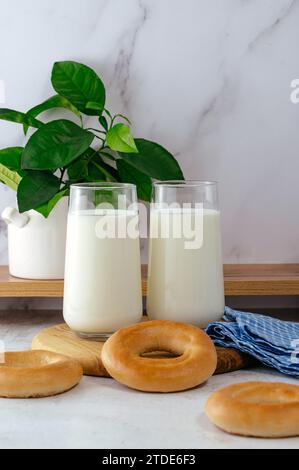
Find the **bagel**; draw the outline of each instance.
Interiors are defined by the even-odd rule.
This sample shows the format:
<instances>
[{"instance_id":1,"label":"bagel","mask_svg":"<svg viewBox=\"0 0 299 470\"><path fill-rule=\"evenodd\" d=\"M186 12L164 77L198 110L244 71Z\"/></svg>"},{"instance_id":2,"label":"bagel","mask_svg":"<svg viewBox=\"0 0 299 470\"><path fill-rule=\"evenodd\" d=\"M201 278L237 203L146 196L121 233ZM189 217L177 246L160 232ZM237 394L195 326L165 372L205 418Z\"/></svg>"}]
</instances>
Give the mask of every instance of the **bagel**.
<instances>
[{"instance_id":1,"label":"bagel","mask_svg":"<svg viewBox=\"0 0 299 470\"><path fill-rule=\"evenodd\" d=\"M82 367L79 362L63 355L47 351L38 350L32 351L10 352L4 353L5 362L0 363L0 397L21 398L42 397L59 394L68 390L75 386L81 379L83 372Z\"/></svg>"},{"instance_id":2,"label":"bagel","mask_svg":"<svg viewBox=\"0 0 299 470\"><path fill-rule=\"evenodd\" d=\"M299 386L286 383L274 382L251 381L227 386L216 391L208 399L205 408L205 412L211 421L220 428L229 433L248 436L263 437L282 437L295 436L299 435Z\"/></svg>"},{"instance_id":3,"label":"bagel","mask_svg":"<svg viewBox=\"0 0 299 470\"><path fill-rule=\"evenodd\" d=\"M205 332L194 326L173 321L166 321L155 320L136 324L120 329L107 340L102 349L102 360L105 367L111 376L122 384L134 389L151 392L174 392L192 388L206 381L215 371L217 363L217 356L215 347L212 341ZM170 358L160 358L142 357L142 355L154 351L165 351L177 356Z\"/></svg>"}]
</instances>

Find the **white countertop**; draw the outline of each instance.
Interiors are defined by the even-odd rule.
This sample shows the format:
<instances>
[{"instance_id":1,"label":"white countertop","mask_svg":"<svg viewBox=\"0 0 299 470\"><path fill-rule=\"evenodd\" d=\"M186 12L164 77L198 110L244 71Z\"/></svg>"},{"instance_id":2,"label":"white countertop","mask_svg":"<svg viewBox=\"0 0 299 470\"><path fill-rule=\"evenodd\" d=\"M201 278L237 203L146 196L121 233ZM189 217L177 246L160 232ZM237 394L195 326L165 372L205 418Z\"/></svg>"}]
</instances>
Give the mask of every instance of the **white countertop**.
<instances>
[{"instance_id":1,"label":"white countertop","mask_svg":"<svg viewBox=\"0 0 299 470\"><path fill-rule=\"evenodd\" d=\"M129 389L108 378L84 377L78 386L64 394L48 398L32 399L0 399L0 448L179 448L299 448L299 438L275 439L257 439L230 435L216 428L205 415L203 410L205 401L211 392L226 384L249 380L276 380L299 384L296 380L264 368L240 371L214 376L205 384L193 390L178 393L166 394L143 393ZM0 340L4 341L6 350L22 350L30 347L32 337L40 329L62 321L61 314L54 312L0 311Z\"/></svg>"}]
</instances>

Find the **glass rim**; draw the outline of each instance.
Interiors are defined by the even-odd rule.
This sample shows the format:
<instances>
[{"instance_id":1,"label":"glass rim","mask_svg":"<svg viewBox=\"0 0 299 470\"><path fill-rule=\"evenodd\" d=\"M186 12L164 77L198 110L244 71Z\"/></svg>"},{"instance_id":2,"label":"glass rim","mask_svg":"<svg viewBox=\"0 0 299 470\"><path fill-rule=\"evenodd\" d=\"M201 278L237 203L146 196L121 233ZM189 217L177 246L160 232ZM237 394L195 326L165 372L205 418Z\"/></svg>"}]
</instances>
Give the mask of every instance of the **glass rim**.
<instances>
[{"instance_id":1,"label":"glass rim","mask_svg":"<svg viewBox=\"0 0 299 470\"><path fill-rule=\"evenodd\" d=\"M198 187L213 186L218 184L218 181L212 180L167 180L165 181L153 182L154 187L158 187L163 186L171 188L188 187Z\"/></svg>"},{"instance_id":2,"label":"glass rim","mask_svg":"<svg viewBox=\"0 0 299 470\"><path fill-rule=\"evenodd\" d=\"M112 182L89 182L85 183L75 183L70 185L70 188L87 189L95 189L93 190L102 189L136 189L136 185L130 183Z\"/></svg>"}]
</instances>

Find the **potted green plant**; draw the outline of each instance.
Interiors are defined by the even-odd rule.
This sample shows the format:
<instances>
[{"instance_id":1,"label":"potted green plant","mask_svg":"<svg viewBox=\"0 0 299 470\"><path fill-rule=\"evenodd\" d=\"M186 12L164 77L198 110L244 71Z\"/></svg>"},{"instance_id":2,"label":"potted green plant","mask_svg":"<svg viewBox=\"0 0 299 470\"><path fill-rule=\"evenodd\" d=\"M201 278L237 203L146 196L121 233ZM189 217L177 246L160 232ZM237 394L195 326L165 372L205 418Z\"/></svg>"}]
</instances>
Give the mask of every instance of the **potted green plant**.
<instances>
[{"instance_id":1,"label":"potted green plant","mask_svg":"<svg viewBox=\"0 0 299 470\"><path fill-rule=\"evenodd\" d=\"M184 179L182 171L173 155L159 144L142 138L134 138L131 132L129 119L121 114L113 114L105 107L106 95L105 87L100 77L88 66L72 61L54 62L51 81L56 94L25 113L5 108L0 109L0 119L22 124L25 136L29 129L34 131L24 147L11 147L0 150L0 181L15 190L18 209L6 208L2 217L8 222L9 246L9 261L11 274L21 277L38 278L63 278L63 273L67 199L70 185L74 183L96 181L118 181L136 184L139 199L146 201L151 200L152 180ZM42 113L56 108L62 108L70 113L74 119L56 119L45 123L39 118ZM97 124L86 124L86 117L93 117Z\"/></svg>"}]
</instances>

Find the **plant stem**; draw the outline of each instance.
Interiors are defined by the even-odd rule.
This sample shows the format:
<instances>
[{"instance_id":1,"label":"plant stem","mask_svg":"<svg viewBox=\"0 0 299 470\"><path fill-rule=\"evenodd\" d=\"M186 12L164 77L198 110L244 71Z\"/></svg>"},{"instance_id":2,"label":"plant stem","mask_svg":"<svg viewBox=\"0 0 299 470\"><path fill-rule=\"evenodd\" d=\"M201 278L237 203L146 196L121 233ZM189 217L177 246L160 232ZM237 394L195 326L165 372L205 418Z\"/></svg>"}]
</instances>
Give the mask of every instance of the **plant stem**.
<instances>
[{"instance_id":1,"label":"plant stem","mask_svg":"<svg viewBox=\"0 0 299 470\"><path fill-rule=\"evenodd\" d=\"M112 155L108 153L103 151L103 149L101 149L97 152L105 156L106 158L111 160L114 161L117 159Z\"/></svg>"},{"instance_id":2,"label":"plant stem","mask_svg":"<svg viewBox=\"0 0 299 470\"><path fill-rule=\"evenodd\" d=\"M63 179L66 169L65 168L61 168L60 171L61 171L60 180L60 185L63 181Z\"/></svg>"},{"instance_id":3,"label":"plant stem","mask_svg":"<svg viewBox=\"0 0 299 470\"><path fill-rule=\"evenodd\" d=\"M100 137L96 135L95 136L96 138L102 141L103 145L105 142L105 140Z\"/></svg>"},{"instance_id":4,"label":"plant stem","mask_svg":"<svg viewBox=\"0 0 299 470\"><path fill-rule=\"evenodd\" d=\"M104 109L105 113L106 113L110 120L109 130L112 126L113 118L110 112L106 109Z\"/></svg>"},{"instance_id":5,"label":"plant stem","mask_svg":"<svg viewBox=\"0 0 299 470\"><path fill-rule=\"evenodd\" d=\"M90 130L104 134L106 134L106 132L98 129L92 128L87 128L84 130L88 130L86 131Z\"/></svg>"}]
</instances>

